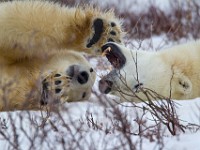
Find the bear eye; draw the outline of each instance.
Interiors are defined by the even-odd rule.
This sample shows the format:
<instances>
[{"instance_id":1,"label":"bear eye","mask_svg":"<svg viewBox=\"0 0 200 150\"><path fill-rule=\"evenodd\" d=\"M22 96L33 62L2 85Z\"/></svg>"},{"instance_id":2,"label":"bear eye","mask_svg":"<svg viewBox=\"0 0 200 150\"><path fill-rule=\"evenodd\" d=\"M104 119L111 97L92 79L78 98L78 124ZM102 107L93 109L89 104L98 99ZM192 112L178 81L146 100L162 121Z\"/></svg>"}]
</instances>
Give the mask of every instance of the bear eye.
<instances>
[{"instance_id":1,"label":"bear eye","mask_svg":"<svg viewBox=\"0 0 200 150\"><path fill-rule=\"evenodd\" d=\"M94 71L93 68L90 68L90 72L93 72Z\"/></svg>"}]
</instances>

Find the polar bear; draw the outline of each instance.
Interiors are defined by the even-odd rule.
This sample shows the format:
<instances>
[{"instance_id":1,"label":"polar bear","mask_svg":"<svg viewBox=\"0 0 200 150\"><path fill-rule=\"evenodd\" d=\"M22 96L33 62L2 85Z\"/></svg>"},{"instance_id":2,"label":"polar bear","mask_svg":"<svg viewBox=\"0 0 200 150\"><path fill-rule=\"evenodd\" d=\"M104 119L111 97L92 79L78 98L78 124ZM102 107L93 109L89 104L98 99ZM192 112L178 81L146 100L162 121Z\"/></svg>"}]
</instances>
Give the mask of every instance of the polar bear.
<instances>
[{"instance_id":1,"label":"polar bear","mask_svg":"<svg viewBox=\"0 0 200 150\"><path fill-rule=\"evenodd\" d=\"M12 63L18 60L26 58L38 57L42 57L41 53L47 53L54 50L61 49L72 49L78 51L82 51L93 54L101 54L101 50L100 47L104 44L109 41L122 42L123 32L121 28L121 21L115 17L113 11L102 12L98 9L93 8L90 6L83 8L79 7L71 8L62 6L56 3L44 1L13 1L11 2L4 2L0 3L0 53L1 53L0 57L1 63Z\"/></svg>"},{"instance_id":2,"label":"polar bear","mask_svg":"<svg viewBox=\"0 0 200 150\"><path fill-rule=\"evenodd\" d=\"M95 79L95 72L91 66L80 52L84 52L97 55L101 53L101 46L108 41L122 42L123 31L121 29L121 23L119 19L117 19L111 11L105 12L89 7L82 8L80 7L68 8L55 3L44 1L14 1L10 2L4 2L0 3L0 88L0 111L21 110L26 110L39 109L44 106L56 105L65 102L85 100L89 98Z\"/></svg>"},{"instance_id":3,"label":"polar bear","mask_svg":"<svg viewBox=\"0 0 200 150\"><path fill-rule=\"evenodd\" d=\"M121 97L122 101L131 101L136 102L144 100L150 100L170 98L179 100L180 99L190 99L195 98L200 96L200 68L199 70L200 62L200 39L189 43L176 46L165 50L154 52L143 51L133 50L127 48L121 44L110 42L106 43L102 48L102 50L114 68L109 74L104 76L99 82L99 88L102 93L112 93Z\"/></svg>"},{"instance_id":4,"label":"polar bear","mask_svg":"<svg viewBox=\"0 0 200 150\"><path fill-rule=\"evenodd\" d=\"M68 51L64 51L57 52L52 52L47 54L45 59L38 59L34 58L20 61L13 64L5 65L1 65L0 70L1 74L0 79L0 111L23 110L38 110L44 106L56 106L56 107L65 102L78 101L87 100L91 94L91 90L95 80L96 75L93 69L89 63L80 53L74 51L66 50Z\"/></svg>"}]
</instances>

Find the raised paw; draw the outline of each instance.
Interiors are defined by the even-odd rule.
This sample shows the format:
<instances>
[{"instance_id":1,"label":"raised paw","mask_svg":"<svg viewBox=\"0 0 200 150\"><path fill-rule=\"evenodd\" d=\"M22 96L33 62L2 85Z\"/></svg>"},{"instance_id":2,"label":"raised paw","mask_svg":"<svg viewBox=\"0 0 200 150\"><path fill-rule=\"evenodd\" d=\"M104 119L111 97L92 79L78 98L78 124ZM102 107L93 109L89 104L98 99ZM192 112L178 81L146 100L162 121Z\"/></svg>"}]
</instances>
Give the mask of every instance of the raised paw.
<instances>
[{"instance_id":1,"label":"raised paw","mask_svg":"<svg viewBox=\"0 0 200 150\"><path fill-rule=\"evenodd\" d=\"M92 23L92 31L88 40L87 41L86 47L89 48L91 48L96 51L94 52L97 54L101 54L101 46L107 42L113 42L120 43L122 42L123 34L121 27L121 25L119 21L117 20L114 21L100 18L95 18Z\"/></svg>"},{"instance_id":2,"label":"raised paw","mask_svg":"<svg viewBox=\"0 0 200 150\"><path fill-rule=\"evenodd\" d=\"M40 103L41 105L54 104L65 102L67 101L68 97L67 93L68 93L70 82L71 81L69 76L64 75L60 73L52 72L50 74L46 76L42 82L42 94Z\"/></svg>"}]
</instances>

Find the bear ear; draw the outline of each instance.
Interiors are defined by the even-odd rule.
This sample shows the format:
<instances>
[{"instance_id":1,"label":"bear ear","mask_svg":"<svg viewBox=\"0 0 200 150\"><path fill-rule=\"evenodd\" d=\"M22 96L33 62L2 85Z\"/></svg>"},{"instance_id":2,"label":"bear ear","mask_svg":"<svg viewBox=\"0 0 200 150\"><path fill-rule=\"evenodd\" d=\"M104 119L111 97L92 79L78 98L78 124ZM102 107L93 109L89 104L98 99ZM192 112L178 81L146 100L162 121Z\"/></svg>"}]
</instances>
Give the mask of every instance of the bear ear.
<instances>
[{"instance_id":1,"label":"bear ear","mask_svg":"<svg viewBox=\"0 0 200 150\"><path fill-rule=\"evenodd\" d=\"M177 91L174 91L182 94L186 96L183 97L188 97L185 95L187 95L191 94L192 90L192 83L189 78L182 73L176 73L173 78L175 79L175 83L176 87L175 85L176 89L175 90Z\"/></svg>"}]
</instances>

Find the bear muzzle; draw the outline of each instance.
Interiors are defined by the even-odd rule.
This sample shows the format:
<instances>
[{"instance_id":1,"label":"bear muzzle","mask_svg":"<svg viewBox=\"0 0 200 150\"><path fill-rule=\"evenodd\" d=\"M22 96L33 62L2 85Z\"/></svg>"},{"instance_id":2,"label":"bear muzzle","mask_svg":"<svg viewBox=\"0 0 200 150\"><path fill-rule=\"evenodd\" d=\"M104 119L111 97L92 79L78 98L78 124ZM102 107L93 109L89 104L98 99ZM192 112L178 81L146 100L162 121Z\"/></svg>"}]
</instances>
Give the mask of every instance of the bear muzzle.
<instances>
[{"instance_id":1,"label":"bear muzzle","mask_svg":"<svg viewBox=\"0 0 200 150\"><path fill-rule=\"evenodd\" d=\"M99 82L99 89L101 93L106 94L107 94L111 91L113 83L112 81L105 79L101 79Z\"/></svg>"},{"instance_id":2,"label":"bear muzzle","mask_svg":"<svg viewBox=\"0 0 200 150\"><path fill-rule=\"evenodd\" d=\"M77 83L83 84L87 83L89 78L89 74L85 71L80 71L80 66L78 65L71 65L67 70L66 72L68 76L69 76L73 79L77 80L79 82Z\"/></svg>"}]
</instances>

